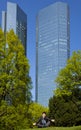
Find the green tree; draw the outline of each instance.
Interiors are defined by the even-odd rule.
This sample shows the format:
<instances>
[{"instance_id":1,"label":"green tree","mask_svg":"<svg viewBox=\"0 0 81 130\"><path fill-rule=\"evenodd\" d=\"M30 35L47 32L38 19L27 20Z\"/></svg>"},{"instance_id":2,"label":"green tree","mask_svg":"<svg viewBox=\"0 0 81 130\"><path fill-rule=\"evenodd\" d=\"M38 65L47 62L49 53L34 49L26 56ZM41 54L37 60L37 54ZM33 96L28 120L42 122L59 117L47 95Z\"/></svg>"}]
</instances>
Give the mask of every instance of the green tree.
<instances>
[{"instance_id":1,"label":"green tree","mask_svg":"<svg viewBox=\"0 0 81 130\"><path fill-rule=\"evenodd\" d=\"M31 113L29 113L28 105L27 104L23 104L23 105L18 103L18 105L16 107L12 105L8 105L5 101L2 101L0 105L1 105L0 108L0 129L3 130L16 130L25 129L31 127L32 127L32 118Z\"/></svg>"},{"instance_id":2,"label":"green tree","mask_svg":"<svg viewBox=\"0 0 81 130\"><path fill-rule=\"evenodd\" d=\"M55 118L55 125L58 126L67 126L80 125L81 123L81 51L76 51L78 52L73 52L73 54L69 60L68 60L66 65L65 68L62 69L59 73L56 79L57 87L55 91L55 95L49 100L49 113L50 117Z\"/></svg>"},{"instance_id":3,"label":"green tree","mask_svg":"<svg viewBox=\"0 0 81 130\"><path fill-rule=\"evenodd\" d=\"M31 87L29 84L31 83L31 80L29 76L29 67L30 69L28 62L27 58L26 58L24 53L24 49L22 45L22 44L18 38L14 33L12 29L8 34L7 32L7 36L6 41L3 33L3 31L2 33L0 29L1 36L2 34L0 41L0 55L1 53L0 58L0 94L1 100L4 99L8 98L12 100L12 104L17 105L17 102L24 103L25 103L26 99L26 95L29 96L28 99L32 96L30 96L30 91L28 91L32 88ZM28 94L25 93L28 92ZM2 40L4 41L1 41Z\"/></svg>"},{"instance_id":4,"label":"green tree","mask_svg":"<svg viewBox=\"0 0 81 130\"><path fill-rule=\"evenodd\" d=\"M62 69L59 73L56 79L57 87L57 89L55 91L55 95L59 95L60 96L65 94L69 95L72 94L72 90L76 88L79 88L81 85L81 51L76 51L78 52L73 52L73 54L69 60L67 62L67 66L66 64L65 68Z\"/></svg>"},{"instance_id":5,"label":"green tree","mask_svg":"<svg viewBox=\"0 0 81 130\"><path fill-rule=\"evenodd\" d=\"M0 107L0 119L1 129L6 129L10 130L14 129L18 126L22 127L24 123L29 124L28 120L30 120L31 119L27 116L30 115L28 111L28 105L27 105L31 100L31 93L30 91L32 87L31 86L31 79L29 76L29 70L30 66L29 65L27 57L26 59L24 48L21 42L18 38L14 33L13 30L12 30L6 34L6 37L0 28Z\"/></svg>"},{"instance_id":6,"label":"green tree","mask_svg":"<svg viewBox=\"0 0 81 130\"><path fill-rule=\"evenodd\" d=\"M57 96L53 96L49 101L49 114L50 118L54 118L55 120L55 125L58 126L67 126L80 125L81 123L81 89L76 89L78 90L73 90L72 95L68 96L69 95L62 95L61 97Z\"/></svg>"}]
</instances>

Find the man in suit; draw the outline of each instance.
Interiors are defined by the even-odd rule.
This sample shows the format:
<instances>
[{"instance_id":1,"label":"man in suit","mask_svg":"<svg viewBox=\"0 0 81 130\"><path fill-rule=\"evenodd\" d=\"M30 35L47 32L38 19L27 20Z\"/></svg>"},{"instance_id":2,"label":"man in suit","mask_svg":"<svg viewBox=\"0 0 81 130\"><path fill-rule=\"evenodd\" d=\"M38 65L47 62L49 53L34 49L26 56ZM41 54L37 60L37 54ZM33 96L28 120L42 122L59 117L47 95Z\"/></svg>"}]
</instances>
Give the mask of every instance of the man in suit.
<instances>
[{"instance_id":1,"label":"man in suit","mask_svg":"<svg viewBox=\"0 0 81 130\"><path fill-rule=\"evenodd\" d=\"M53 120L49 119L46 115L46 112L43 112L42 115L36 123L33 123L33 125L35 125L39 128L49 127L51 122L54 122L56 120L52 119Z\"/></svg>"}]
</instances>

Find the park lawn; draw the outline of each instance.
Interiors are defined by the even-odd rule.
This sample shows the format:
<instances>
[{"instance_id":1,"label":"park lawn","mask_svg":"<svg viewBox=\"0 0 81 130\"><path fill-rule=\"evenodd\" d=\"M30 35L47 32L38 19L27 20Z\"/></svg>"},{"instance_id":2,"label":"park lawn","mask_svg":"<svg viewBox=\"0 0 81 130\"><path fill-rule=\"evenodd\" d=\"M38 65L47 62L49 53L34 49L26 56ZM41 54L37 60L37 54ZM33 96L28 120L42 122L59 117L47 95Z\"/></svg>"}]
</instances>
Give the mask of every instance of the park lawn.
<instances>
[{"instance_id":1,"label":"park lawn","mask_svg":"<svg viewBox=\"0 0 81 130\"><path fill-rule=\"evenodd\" d=\"M72 127L54 127L44 128L40 129L42 128L38 128L28 129L29 130L81 130L81 126L76 126Z\"/></svg>"}]
</instances>

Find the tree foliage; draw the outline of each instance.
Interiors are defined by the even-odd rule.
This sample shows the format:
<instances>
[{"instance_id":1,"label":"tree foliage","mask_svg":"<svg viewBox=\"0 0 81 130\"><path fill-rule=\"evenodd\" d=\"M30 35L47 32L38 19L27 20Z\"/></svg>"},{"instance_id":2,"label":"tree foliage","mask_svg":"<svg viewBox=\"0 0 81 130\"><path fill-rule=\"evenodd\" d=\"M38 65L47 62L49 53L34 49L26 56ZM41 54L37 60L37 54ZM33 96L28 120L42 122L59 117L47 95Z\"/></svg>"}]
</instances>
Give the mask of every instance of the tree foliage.
<instances>
[{"instance_id":1,"label":"tree foliage","mask_svg":"<svg viewBox=\"0 0 81 130\"><path fill-rule=\"evenodd\" d=\"M23 104L22 106L22 104L18 104L16 107L12 105L8 105L5 101L2 101L0 105L1 105L0 110L0 129L3 130L17 130L24 129L28 128L32 126L32 117L30 112L29 114L28 105L27 104Z\"/></svg>"},{"instance_id":2,"label":"tree foliage","mask_svg":"<svg viewBox=\"0 0 81 130\"><path fill-rule=\"evenodd\" d=\"M68 61L66 66L64 66L66 67L62 69L59 73L56 79L57 87L56 91L55 89L55 94L61 96L59 95L64 95L65 94L70 95L71 94L73 89L78 88L81 86L81 51L76 51L78 52L73 52L73 54L69 60Z\"/></svg>"},{"instance_id":3,"label":"tree foliage","mask_svg":"<svg viewBox=\"0 0 81 130\"><path fill-rule=\"evenodd\" d=\"M30 123L27 123L29 119L29 117L27 117L29 114L27 107L29 105L27 105L31 100L31 93L30 91L32 87L31 86L31 79L29 76L29 70L30 66L29 65L27 57L26 59L24 48L21 42L18 38L14 33L13 30L12 30L5 35L4 34L0 28L0 107L0 120L1 128L4 129L8 129L12 130L12 127L14 130L16 126L17 128L17 125L21 127L24 123L28 124ZM4 125L4 128L3 127Z\"/></svg>"},{"instance_id":4,"label":"tree foliage","mask_svg":"<svg viewBox=\"0 0 81 130\"><path fill-rule=\"evenodd\" d=\"M66 126L81 125L81 51L76 51L78 52L74 52L70 59L68 60L66 65L65 68L62 69L59 73L56 79L57 87L55 91L55 95L49 100L49 114L51 118L55 118L55 125L58 126Z\"/></svg>"},{"instance_id":5,"label":"tree foliage","mask_svg":"<svg viewBox=\"0 0 81 130\"><path fill-rule=\"evenodd\" d=\"M54 118L55 120L55 125L58 126L70 126L77 125L81 125L81 89L77 89L73 90L72 94L68 96L69 95L62 95L61 97L57 96L52 96L54 97L50 99L49 102L49 114L50 118Z\"/></svg>"}]
</instances>

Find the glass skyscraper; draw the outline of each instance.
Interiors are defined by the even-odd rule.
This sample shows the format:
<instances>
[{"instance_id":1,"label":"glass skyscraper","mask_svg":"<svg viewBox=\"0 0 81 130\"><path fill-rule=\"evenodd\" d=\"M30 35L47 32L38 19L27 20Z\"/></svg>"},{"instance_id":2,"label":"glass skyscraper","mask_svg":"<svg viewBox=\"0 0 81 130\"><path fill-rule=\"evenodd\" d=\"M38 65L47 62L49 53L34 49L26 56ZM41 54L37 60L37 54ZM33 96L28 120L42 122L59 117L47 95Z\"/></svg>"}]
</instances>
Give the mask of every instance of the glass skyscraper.
<instances>
[{"instance_id":1,"label":"glass skyscraper","mask_svg":"<svg viewBox=\"0 0 81 130\"><path fill-rule=\"evenodd\" d=\"M26 50L27 35L27 16L23 11L16 3L8 2L7 3L7 11L3 11L2 14L2 30L5 32L11 30L9 29L13 29L15 33L16 34L17 34L19 38L23 44L23 45L25 49L25 54L26 52L27 48Z\"/></svg>"},{"instance_id":2,"label":"glass skyscraper","mask_svg":"<svg viewBox=\"0 0 81 130\"><path fill-rule=\"evenodd\" d=\"M37 102L45 106L48 106L49 98L53 96L56 85L54 81L55 80L60 69L62 69L66 64L66 62L70 55L70 23L69 12L69 8L67 4L62 2L57 2L39 11L38 16L37 14L36 25L36 102Z\"/></svg>"}]
</instances>

